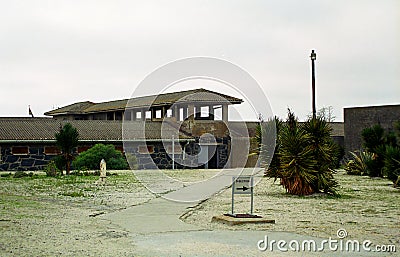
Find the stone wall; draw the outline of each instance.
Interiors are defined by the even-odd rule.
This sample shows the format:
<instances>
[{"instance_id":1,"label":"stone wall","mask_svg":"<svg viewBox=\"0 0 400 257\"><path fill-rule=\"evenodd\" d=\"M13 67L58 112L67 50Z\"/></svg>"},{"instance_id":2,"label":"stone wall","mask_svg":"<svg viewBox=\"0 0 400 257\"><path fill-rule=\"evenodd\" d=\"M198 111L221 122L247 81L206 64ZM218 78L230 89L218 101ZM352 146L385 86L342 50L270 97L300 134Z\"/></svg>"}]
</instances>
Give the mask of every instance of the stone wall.
<instances>
[{"instance_id":1,"label":"stone wall","mask_svg":"<svg viewBox=\"0 0 400 257\"><path fill-rule=\"evenodd\" d=\"M363 128L370 127L376 124L380 124L385 130L393 130L393 123L400 120L400 105L387 105L385 106L355 107L356 108L344 108L344 142L346 154L350 151L354 151L360 149L362 145L362 139L361 135Z\"/></svg>"},{"instance_id":2,"label":"stone wall","mask_svg":"<svg viewBox=\"0 0 400 257\"><path fill-rule=\"evenodd\" d=\"M0 171L28 171L43 170L50 160L56 156L56 154L45 154L45 148L48 147L54 148L55 145L32 144L2 144L0 147ZM138 165L138 169L153 169L157 168L162 169L171 169L173 164L172 158L172 154L168 154L162 142L155 142L143 143L138 142L128 146L127 150L136 157ZM188 143L182 142L181 145L185 152L185 156L194 156L194 158L185 158L184 161L182 152L178 153L175 153L175 168L179 169L187 167L198 168L198 160L197 156L200 151L200 146L195 142ZM217 138L217 142L221 144L217 148L217 152L218 156L217 161L212 168L223 168L227 161L229 150L227 144L229 139L225 138ZM23 147L28 149L27 154L16 154L12 152L13 147ZM142 146L151 148L151 152L150 155L141 153L139 150ZM84 145L77 148L75 152L77 153L88 149L93 145ZM122 143L118 144L114 144L116 149L122 150Z\"/></svg>"},{"instance_id":3,"label":"stone wall","mask_svg":"<svg viewBox=\"0 0 400 257\"><path fill-rule=\"evenodd\" d=\"M49 145L34 145L28 146L28 154L12 154L12 147L18 147L23 145L13 144L8 145L1 145L0 157L0 171L28 171L43 170L48 163L55 155L48 155L44 154L44 148Z\"/></svg>"}]
</instances>

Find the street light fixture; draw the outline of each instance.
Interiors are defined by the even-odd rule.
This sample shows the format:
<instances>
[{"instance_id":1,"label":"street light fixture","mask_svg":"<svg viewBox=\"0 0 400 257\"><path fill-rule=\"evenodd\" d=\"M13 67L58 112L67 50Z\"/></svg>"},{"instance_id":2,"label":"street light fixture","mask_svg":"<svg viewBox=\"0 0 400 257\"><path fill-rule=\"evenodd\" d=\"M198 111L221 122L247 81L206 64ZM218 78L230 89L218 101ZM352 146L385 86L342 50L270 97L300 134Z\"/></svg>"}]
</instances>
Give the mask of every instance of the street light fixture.
<instances>
[{"instance_id":1,"label":"street light fixture","mask_svg":"<svg viewBox=\"0 0 400 257\"><path fill-rule=\"evenodd\" d=\"M310 56L312 64L312 107L313 119L317 118L316 117L316 109L315 92L315 63L314 63L316 59L316 54L313 49Z\"/></svg>"}]
</instances>

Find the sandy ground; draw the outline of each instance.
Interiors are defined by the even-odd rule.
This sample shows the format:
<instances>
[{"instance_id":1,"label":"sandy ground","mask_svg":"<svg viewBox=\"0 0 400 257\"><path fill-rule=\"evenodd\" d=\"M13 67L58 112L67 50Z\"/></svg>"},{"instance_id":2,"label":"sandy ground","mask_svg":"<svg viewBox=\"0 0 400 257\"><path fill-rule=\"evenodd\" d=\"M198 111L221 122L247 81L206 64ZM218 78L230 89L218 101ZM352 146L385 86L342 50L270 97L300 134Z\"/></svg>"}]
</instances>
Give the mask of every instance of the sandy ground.
<instances>
[{"instance_id":1,"label":"sandy ground","mask_svg":"<svg viewBox=\"0 0 400 257\"><path fill-rule=\"evenodd\" d=\"M154 197L136 180L131 171L120 175L109 177L106 186L94 184L98 177L86 177L73 179L33 178L8 179L1 178L0 200L1 204L0 211L0 228L1 232L0 245L0 256L7 256L133 256L134 248L127 232L102 219L97 218L97 214L112 212L145 202ZM75 193L79 195L75 197L71 197Z\"/></svg>"},{"instance_id":2,"label":"sandy ground","mask_svg":"<svg viewBox=\"0 0 400 257\"><path fill-rule=\"evenodd\" d=\"M275 220L276 224L260 224L229 226L222 224L209 222L212 216L231 212L231 190L229 189L199 205L194 209L182 216L184 221L211 230L229 229L234 230L257 230L294 232L300 234L325 238L337 238L336 234L339 229L346 229L349 239L370 240L376 244L396 244L400 247L400 190L392 187L392 183L385 179L352 176L346 175L343 171L339 171L336 177L340 185L337 191L341 194L341 198L336 198L322 194L302 197L288 195L278 181L264 177L255 188L254 197L254 213ZM250 197L246 195L235 195L235 213L246 213L250 211Z\"/></svg>"},{"instance_id":3,"label":"sandy ground","mask_svg":"<svg viewBox=\"0 0 400 257\"><path fill-rule=\"evenodd\" d=\"M1 232L0 243L0 256L135 256L135 244L128 232L106 220L99 218L104 213L110 213L146 202L155 198L135 178L131 172L120 172L119 176L110 176L105 186L95 185L96 177L74 177L57 179L40 176L36 178L0 178L0 228ZM361 240L368 239L377 244L395 244L400 248L400 190L392 188L388 180L349 176L339 172L336 176L340 185L341 199L322 195L299 197L287 195L278 182L264 178L255 188L255 213L277 220L275 224L229 226L211 222L212 216L230 212L231 205L231 191L228 189L182 214L182 220L208 230L243 230L284 231L325 238L336 237L336 231L340 228L346 229L350 238ZM178 179L189 181L197 181L212 176L216 171L186 171L166 172ZM235 203L237 212L249 212L249 196L237 196Z\"/></svg>"}]
</instances>

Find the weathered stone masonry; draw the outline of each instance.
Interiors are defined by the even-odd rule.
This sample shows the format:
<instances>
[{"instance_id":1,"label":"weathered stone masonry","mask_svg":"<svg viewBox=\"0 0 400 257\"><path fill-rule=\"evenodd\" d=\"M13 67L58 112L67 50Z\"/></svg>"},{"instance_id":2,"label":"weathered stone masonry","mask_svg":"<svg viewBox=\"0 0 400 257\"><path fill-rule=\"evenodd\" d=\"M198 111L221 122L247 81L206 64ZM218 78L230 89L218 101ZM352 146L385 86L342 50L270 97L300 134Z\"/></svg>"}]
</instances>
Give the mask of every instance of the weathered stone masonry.
<instances>
[{"instance_id":1,"label":"weathered stone masonry","mask_svg":"<svg viewBox=\"0 0 400 257\"><path fill-rule=\"evenodd\" d=\"M45 154L45 147L51 147L47 145L32 145L28 146L19 144L11 144L9 145L1 145L0 171L17 171L15 170L28 171L43 170L48 163L54 156L53 154ZM13 154L12 151L13 147L27 147L28 151L26 154Z\"/></svg>"}]
</instances>

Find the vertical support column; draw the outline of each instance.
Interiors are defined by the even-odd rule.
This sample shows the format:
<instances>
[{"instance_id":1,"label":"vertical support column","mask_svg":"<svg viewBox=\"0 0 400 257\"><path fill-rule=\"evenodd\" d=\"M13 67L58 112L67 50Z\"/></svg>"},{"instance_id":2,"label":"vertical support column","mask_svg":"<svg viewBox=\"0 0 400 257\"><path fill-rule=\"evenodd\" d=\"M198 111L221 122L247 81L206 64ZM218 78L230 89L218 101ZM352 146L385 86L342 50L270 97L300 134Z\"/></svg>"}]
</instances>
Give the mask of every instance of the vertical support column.
<instances>
[{"instance_id":1,"label":"vertical support column","mask_svg":"<svg viewBox=\"0 0 400 257\"><path fill-rule=\"evenodd\" d=\"M136 119L136 112L137 111L133 110L131 112L131 121L137 120Z\"/></svg>"},{"instance_id":2,"label":"vertical support column","mask_svg":"<svg viewBox=\"0 0 400 257\"><path fill-rule=\"evenodd\" d=\"M178 122L180 119L180 110L178 105L174 105L173 112L173 117L175 117Z\"/></svg>"},{"instance_id":3,"label":"vertical support column","mask_svg":"<svg viewBox=\"0 0 400 257\"><path fill-rule=\"evenodd\" d=\"M153 122L156 118L156 109L154 108L149 109L151 110L151 119Z\"/></svg>"},{"instance_id":4,"label":"vertical support column","mask_svg":"<svg viewBox=\"0 0 400 257\"><path fill-rule=\"evenodd\" d=\"M116 112L113 112L113 119L115 122L116 118Z\"/></svg>"},{"instance_id":5,"label":"vertical support column","mask_svg":"<svg viewBox=\"0 0 400 257\"><path fill-rule=\"evenodd\" d=\"M194 117L195 112L195 108L194 104L189 104L188 107L188 117L192 116L192 120Z\"/></svg>"},{"instance_id":6,"label":"vertical support column","mask_svg":"<svg viewBox=\"0 0 400 257\"><path fill-rule=\"evenodd\" d=\"M174 171L175 167L175 139L173 134L172 136L172 168Z\"/></svg>"},{"instance_id":7,"label":"vertical support column","mask_svg":"<svg viewBox=\"0 0 400 257\"><path fill-rule=\"evenodd\" d=\"M146 114L145 109L141 109L141 120L144 121L146 120Z\"/></svg>"},{"instance_id":8,"label":"vertical support column","mask_svg":"<svg viewBox=\"0 0 400 257\"><path fill-rule=\"evenodd\" d=\"M224 122L228 122L228 106L227 104L223 104L222 107L222 119Z\"/></svg>"},{"instance_id":9,"label":"vertical support column","mask_svg":"<svg viewBox=\"0 0 400 257\"><path fill-rule=\"evenodd\" d=\"M254 206L254 190L253 192L254 185L253 176L250 177L250 181L251 197L251 210L250 212L251 216L253 214Z\"/></svg>"},{"instance_id":10,"label":"vertical support column","mask_svg":"<svg viewBox=\"0 0 400 257\"><path fill-rule=\"evenodd\" d=\"M195 108L195 114L194 118L196 119L200 117L201 117L201 106L200 105L196 105Z\"/></svg>"},{"instance_id":11,"label":"vertical support column","mask_svg":"<svg viewBox=\"0 0 400 257\"><path fill-rule=\"evenodd\" d=\"M185 120L188 116L188 108L189 107L185 106L183 108L183 115L182 119Z\"/></svg>"},{"instance_id":12,"label":"vertical support column","mask_svg":"<svg viewBox=\"0 0 400 257\"><path fill-rule=\"evenodd\" d=\"M165 118L166 114L166 111L165 106L162 106L161 113L161 118Z\"/></svg>"},{"instance_id":13,"label":"vertical support column","mask_svg":"<svg viewBox=\"0 0 400 257\"><path fill-rule=\"evenodd\" d=\"M236 177L232 177L232 199L231 210L231 214L234 215L234 192Z\"/></svg>"},{"instance_id":14,"label":"vertical support column","mask_svg":"<svg viewBox=\"0 0 400 257\"><path fill-rule=\"evenodd\" d=\"M215 120L214 115L214 107L213 109L214 106L213 105L209 105L209 119L211 120Z\"/></svg>"}]
</instances>

